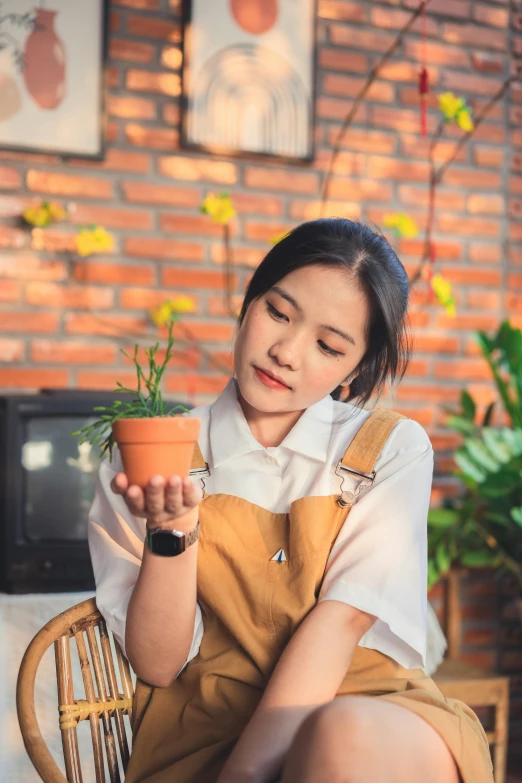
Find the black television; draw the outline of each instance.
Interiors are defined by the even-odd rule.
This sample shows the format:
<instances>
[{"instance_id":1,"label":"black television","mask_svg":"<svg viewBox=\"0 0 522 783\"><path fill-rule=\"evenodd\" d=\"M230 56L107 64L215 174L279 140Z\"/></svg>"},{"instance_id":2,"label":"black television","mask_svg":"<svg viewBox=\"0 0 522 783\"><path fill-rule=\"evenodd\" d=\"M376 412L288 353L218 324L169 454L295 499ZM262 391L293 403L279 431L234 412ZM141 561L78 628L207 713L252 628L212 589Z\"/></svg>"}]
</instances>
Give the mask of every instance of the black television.
<instances>
[{"instance_id":1,"label":"black television","mask_svg":"<svg viewBox=\"0 0 522 783\"><path fill-rule=\"evenodd\" d=\"M94 590L94 579L88 550L87 533L88 512L93 499L99 460L97 449L87 444L79 446L79 438L70 434L83 427L97 415L93 410L96 406L107 405L124 396L110 392L70 390L43 390L36 394L0 394L0 591L11 593L56 592Z\"/></svg>"}]
</instances>

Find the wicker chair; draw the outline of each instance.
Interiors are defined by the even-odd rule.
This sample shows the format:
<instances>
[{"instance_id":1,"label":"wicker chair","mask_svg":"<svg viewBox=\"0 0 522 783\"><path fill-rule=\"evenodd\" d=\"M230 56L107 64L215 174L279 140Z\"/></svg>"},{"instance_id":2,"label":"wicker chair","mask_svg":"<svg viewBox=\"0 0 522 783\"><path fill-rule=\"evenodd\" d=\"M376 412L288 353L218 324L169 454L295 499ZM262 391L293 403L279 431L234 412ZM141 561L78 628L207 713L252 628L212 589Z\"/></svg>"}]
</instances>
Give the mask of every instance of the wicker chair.
<instances>
[{"instance_id":1,"label":"wicker chair","mask_svg":"<svg viewBox=\"0 0 522 783\"><path fill-rule=\"evenodd\" d=\"M17 683L17 711L23 739L28 755L44 783L83 783L77 732L78 722L89 719L94 759L96 783L105 783L107 769L111 783L119 783L126 770L129 756L129 748L124 716L130 721L132 717L131 709L134 690L129 665L115 639L110 639L105 622L96 606L95 599L89 599L69 609L48 622L38 633L28 647L22 660ZM66 777L60 771L43 738L37 722L35 706L35 681L38 668L44 654L54 642L58 689L59 726L61 731ZM75 638L84 689L81 699L73 691L73 671L69 639Z\"/></svg>"}]
</instances>

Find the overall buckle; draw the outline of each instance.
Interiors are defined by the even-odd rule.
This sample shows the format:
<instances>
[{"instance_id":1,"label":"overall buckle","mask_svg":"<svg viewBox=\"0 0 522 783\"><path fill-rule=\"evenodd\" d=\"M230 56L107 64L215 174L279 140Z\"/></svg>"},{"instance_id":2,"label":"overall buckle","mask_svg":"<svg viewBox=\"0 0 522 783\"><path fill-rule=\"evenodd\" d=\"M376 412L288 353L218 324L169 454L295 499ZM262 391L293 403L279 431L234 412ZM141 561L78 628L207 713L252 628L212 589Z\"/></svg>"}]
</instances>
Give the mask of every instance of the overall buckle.
<instances>
[{"instance_id":1,"label":"overall buckle","mask_svg":"<svg viewBox=\"0 0 522 783\"><path fill-rule=\"evenodd\" d=\"M335 474L342 479L341 486L341 494L337 500L337 504L343 508L348 508L352 506L360 493L365 487L372 486L377 473L373 470L370 474L367 474L344 465L340 459L335 469ZM343 490L344 478L346 473L356 476L362 479L358 486L353 490Z\"/></svg>"}]
</instances>

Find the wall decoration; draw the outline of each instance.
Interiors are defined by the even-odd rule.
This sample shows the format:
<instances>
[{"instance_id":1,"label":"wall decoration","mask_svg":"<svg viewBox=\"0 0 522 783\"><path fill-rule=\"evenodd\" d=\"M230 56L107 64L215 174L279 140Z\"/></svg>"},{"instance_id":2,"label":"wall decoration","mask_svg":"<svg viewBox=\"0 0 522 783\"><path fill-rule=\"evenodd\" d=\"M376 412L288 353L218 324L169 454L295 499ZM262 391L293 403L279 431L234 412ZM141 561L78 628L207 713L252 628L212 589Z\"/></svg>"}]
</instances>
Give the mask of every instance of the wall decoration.
<instances>
[{"instance_id":1,"label":"wall decoration","mask_svg":"<svg viewBox=\"0 0 522 783\"><path fill-rule=\"evenodd\" d=\"M24 151L97 158L103 157L104 120L104 71L106 55L107 0L36 0L0 0L0 148L16 149Z\"/></svg>"},{"instance_id":2,"label":"wall decoration","mask_svg":"<svg viewBox=\"0 0 522 783\"><path fill-rule=\"evenodd\" d=\"M287 161L312 160L314 149L315 48L316 0L216 0L210 3L205 0L184 0L184 23L182 142L185 146L234 155L257 155L281 158Z\"/></svg>"}]
</instances>

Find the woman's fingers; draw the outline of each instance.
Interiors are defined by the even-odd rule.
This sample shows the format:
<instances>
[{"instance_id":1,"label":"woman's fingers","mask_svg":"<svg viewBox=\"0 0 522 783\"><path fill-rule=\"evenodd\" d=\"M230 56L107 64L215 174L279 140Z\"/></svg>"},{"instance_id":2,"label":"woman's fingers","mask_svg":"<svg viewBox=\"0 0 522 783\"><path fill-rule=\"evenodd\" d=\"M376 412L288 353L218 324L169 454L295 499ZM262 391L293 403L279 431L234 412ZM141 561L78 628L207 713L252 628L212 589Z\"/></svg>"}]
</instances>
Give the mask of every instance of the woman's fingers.
<instances>
[{"instance_id":1,"label":"woman's fingers","mask_svg":"<svg viewBox=\"0 0 522 783\"><path fill-rule=\"evenodd\" d=\"M166 483L165 492L165 511L176 516L180 515L183 511L182 483L180 477L176 475L171 475Z\"/></svg>"},{"instance_id":2,"label":"woman's fingers","mask_svg":"<svg viewBox=\"0 0 522 783\"><path fill-rule=\"evenodd\" d=\"M185 477L183 480L183 503L186 508L193 508L201 502L203 495L201 488L194 484L194 483L190 477Z\"/></svg>"},{"instance_id":3,"label":"woman's fingers","mask_svg":"<svg viewBox=\"0 0 522 783\"><path fill-rule=\"evenodd\" d=\"M165 509L165 481L161 475L155 475L150 478L145 490L145 511L148 518L152 517L156 517L162 514Z\"/></svg>"},{"instance_id":4,"label":"woman's fingers","mask_svg":"<svg viewBox=\"0 0 522 783\"><path fill-rule=\"evenodd\" d=\"M121 495L125 493L128 487L128 480L126 474L120 472L115 475L111 481L110 485L113 492Z\"/></svg>"}]
</instances>

